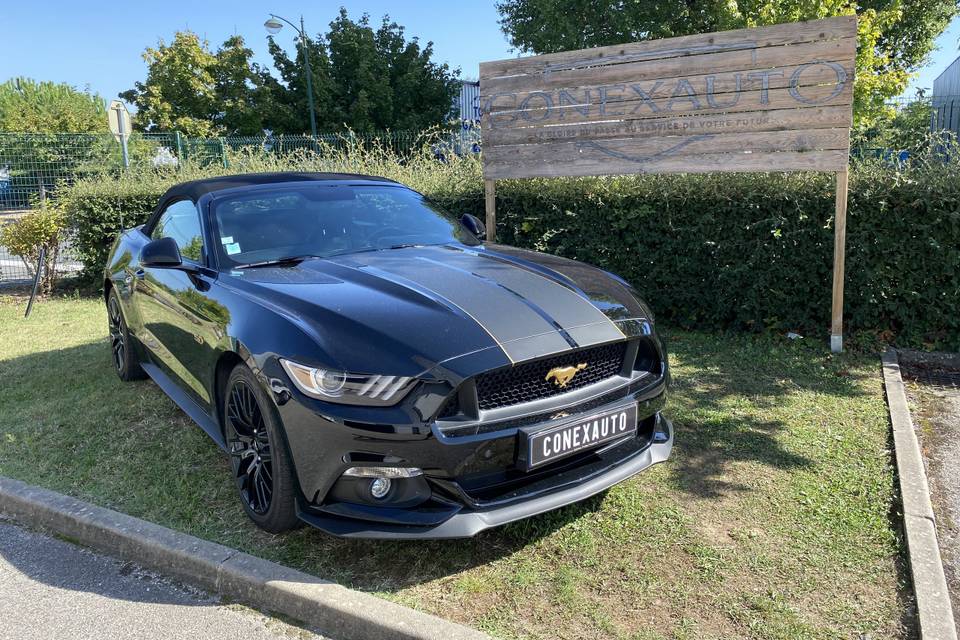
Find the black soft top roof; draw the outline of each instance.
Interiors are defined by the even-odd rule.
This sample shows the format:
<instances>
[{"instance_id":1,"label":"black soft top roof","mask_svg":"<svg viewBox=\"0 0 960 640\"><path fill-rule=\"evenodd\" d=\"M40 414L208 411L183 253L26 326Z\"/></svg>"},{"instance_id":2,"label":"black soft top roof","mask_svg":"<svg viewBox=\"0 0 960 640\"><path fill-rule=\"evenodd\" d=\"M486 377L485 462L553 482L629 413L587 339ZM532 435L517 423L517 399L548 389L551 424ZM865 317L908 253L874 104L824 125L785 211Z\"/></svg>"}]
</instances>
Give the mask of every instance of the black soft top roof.
<instances>
[{"instance_id":1,"label":"black soft top roof","mask_svg":"<svg viewBox=\"0 0 960 640\"><path fill-rule=\"evenodd\" d=\"M207 193L240 187L278 183L314 181L355 180L391 183L396 183L387 178L357 174L305 172L277 172L275 173L257 173L222 176L186 182L171 187L160 200L163 202L175 198L187 197L195 201L201 196Z\"/></svg>"}]
</instances>

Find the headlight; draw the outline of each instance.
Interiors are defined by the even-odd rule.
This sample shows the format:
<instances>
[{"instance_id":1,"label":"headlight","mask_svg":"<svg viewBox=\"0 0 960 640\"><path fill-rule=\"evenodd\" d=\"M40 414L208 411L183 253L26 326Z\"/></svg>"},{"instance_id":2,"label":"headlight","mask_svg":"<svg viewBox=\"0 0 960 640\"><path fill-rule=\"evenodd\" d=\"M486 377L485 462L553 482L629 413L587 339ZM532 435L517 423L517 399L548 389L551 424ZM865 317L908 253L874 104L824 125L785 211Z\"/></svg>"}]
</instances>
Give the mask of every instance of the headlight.
<instances>
[{"instance_id":1,"label":"headlight","mask_svg":"<svg viewBox=\"0 0 960 640\"><path fill-rule=\"evenodd\" d=\"M280 362L287 373L301 391L309 396L332 402L363 405L387 406L396 404L408 393L415 383L415 379L410 377L383 375L360 375L328 369L308 367L282 358Z\"/></svg>"}]
</instances>

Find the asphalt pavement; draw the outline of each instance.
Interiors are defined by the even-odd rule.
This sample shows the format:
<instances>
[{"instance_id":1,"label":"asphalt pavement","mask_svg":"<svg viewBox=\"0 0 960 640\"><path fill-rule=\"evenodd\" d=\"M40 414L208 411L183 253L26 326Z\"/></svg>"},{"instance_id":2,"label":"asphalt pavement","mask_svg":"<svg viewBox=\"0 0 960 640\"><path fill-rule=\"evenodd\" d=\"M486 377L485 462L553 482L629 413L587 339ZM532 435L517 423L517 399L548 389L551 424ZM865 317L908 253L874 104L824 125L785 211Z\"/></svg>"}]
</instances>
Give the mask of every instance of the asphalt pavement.
<instances>
[{"instance_id":1,"label":"asphalt pavement","mask_svg":"<svg viewBox=\"0 0 960 640\"><path fill-rule=\"evenodd\" d=\"M0 520L0 629L0 639L25 640L60 638L100 640L207 640L242 637L246 640L323 640L320 635L244 607L223 603L208 593L178 584L155 573L43 534L23 528L8 520Z\"/></svg>"},{"instance_id":2,"label":"asphalt pavement","mask_svg":"<svg viewBox=\"0 0 960 640\"><path fill-rule=\"evenodd\" d=\"M928 479L941 555L956 622L960 620L960 371L948 372L907 366L906 373L909 379L907 390L918 438L920 442Z\"/></svg>"}]
</instances>

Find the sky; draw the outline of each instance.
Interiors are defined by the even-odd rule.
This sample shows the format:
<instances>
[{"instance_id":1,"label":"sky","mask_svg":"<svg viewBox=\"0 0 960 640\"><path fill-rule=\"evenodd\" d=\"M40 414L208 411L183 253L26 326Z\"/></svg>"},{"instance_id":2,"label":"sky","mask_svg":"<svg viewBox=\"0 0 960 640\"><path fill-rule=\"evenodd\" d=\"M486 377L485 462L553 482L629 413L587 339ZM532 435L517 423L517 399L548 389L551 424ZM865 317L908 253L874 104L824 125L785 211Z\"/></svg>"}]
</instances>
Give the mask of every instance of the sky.
<instances>
[{"instance_id":1,"label":"sky","mask_svg":"<svg viewBox=\"0 0 960 640\"><path fill-rule=\"evenodd\" d=\"M302 12L309 34L324 32L342 4L354 19L368 12L377 24L384 13L406 28L407 37L419 36L422 42L433 40L436 60L461 69L464 78L477 78L479 62L516 56L499 27L493 0L392 0L299 0L232 0L164 0L160 2L92 2L88 0L35 0L31 2L2 1L0 9L6 27L0 42L0 81L17 76L62 82L97 92L109 100L146 77L146 66L141 57L144 47L156 45L159 37L169 41L177 30L190 29L208 39L214 48L231 35L242 34L260 64L270 65L263 23L271 11L297 23ZM912 95L917 87L931 88L933 81L960 53L960 17L938 39L939 49L904 94ZM287 27L277 37L281 44L292 51L295 33Z\"/></svg>"},{"instance_id":2,"label":"sky","mask_svg":"<svg viewBox=\"0 0 960 640\"><path fill-rule=\"evenodd\" d=\"M960 17L954 19L950 25L937 40L938 49L931 55L929 64L918 72L917 77L913 79L904 94L909 97L914 96L916 88L932 89L934 79L944 71L960 54ZM927 95L931 95L928 90Z\"/></svg>"},{"instance_id":3,"label":"sky","mask_svg":"<svg viewBox=\"0 0 960 640\"><path fill-rule=\"evenodd\" d=\"M108 100L146 78L146 66L141 57L144 47L156 45L159 37L169 42L177 30L189 29L208 39L213 49L233 34L242 35L260 63L269 66L264 22L272 12L298 24L301 11L309 34L325 33L342 5L355 20L366 12L377 25L384 14L406 28L406 38L418 36L421 42L434 41L434 59L461 68L463 77L477 79L480 62L515 56L499 27L493 0L393 0L299 0L232 0L177 0L147 1L35 0L31 2L1 0L0 20L5 26L0 42L0 82L16 75L68 83L81 88L88 87ZM293 51L295 32L286 26L276 38L289 51Z\"/></svg>"}]
</instances>

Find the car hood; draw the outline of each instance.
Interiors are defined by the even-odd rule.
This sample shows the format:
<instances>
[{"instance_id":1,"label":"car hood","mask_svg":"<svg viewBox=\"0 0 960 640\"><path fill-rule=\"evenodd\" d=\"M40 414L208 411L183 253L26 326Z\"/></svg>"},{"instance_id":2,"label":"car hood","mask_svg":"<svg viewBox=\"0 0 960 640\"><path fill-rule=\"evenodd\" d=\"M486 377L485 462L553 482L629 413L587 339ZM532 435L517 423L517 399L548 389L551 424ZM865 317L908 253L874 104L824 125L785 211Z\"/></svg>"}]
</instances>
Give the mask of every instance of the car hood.
<instances>
[{"instance_id":1,"label":"car hood","mask_svg":"<svg viewBox=\"0 0 960 640\"><path fill-rule=\"evenodd\" d=\"M353 372L419 376L440 366L464 376L486 369L650 332L649 314L626 283L601 270L574 261L499 245L480 246L442 245L357 253L325 259L310 259L293 266L232 271L229 277L237 288L277 310L313 336L324 352L312 359Z\"/></svg>"}]
</instances>

